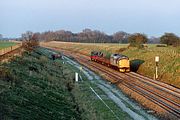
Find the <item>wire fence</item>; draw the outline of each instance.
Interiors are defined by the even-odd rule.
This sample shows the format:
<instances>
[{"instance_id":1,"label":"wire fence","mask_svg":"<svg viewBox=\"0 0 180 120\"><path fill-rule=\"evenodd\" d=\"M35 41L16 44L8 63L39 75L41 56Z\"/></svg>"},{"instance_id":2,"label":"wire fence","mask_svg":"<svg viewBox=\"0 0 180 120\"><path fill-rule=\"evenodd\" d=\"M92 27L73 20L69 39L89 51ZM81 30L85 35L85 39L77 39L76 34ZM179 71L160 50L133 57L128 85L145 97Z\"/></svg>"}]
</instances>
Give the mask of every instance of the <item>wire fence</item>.
<instances>
[{"instance_id":1,"label":"wire fence","mask_svg":"<svg viewBox=\"0 0 180 120\"><path fill-rule=\"evenodd\" d=\"M0 56L1 56L14 50L22 46L20 45L22 44L16 44L18 45L11 46L6 48L0 49Z\"/></svg>"}]
</instances>

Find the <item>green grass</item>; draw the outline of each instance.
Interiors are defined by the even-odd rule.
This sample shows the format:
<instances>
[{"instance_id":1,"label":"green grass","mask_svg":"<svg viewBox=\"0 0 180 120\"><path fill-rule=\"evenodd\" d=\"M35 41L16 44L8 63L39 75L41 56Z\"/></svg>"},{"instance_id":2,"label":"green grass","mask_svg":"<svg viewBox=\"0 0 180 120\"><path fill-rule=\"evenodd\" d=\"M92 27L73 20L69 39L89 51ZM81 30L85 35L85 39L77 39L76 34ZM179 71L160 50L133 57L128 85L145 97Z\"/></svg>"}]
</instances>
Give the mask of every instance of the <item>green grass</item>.
<instances>
[{"instance_id":1,"label":"green grass","mask_svg":"<svg viewBox=\"0 0 180 120\"><path fill-rule=\"evenodd\" d=\"M63 119L67 120L72 119L80 119L80 113L75 109L76 104L72 96L71 92L69 92L65 81L70 80L66 83L71 83L72 79L67 75L63 75L62 70L62 65L59 63L51 61L45 56L40 56L40 52L35 53L25 54L22 58L18 58L9 64L6 65L2 65L3 69L2 71L9 71L5 75L0 77L0 81L2 82L0 90L1 90L0 95L0 115L1 119Z\"/></svg>"},{"instance_id":2,"label":"green grass","mask_svg":"<svg viewBox=\"0 0 180 120\"><path fill-rule=\"evenodd\" d=\"M89 86L90 85L101 95L105 95L97 86L89 82L84 74L80 73L84 80L84 82L74 83L74 72L79 72L77 69L70 65L62 63L62 60L56 60L54 61L49 58L51 54L48 49L38 48L34 52L28 53L23 53L22 57L14 58L14 60L9 63L3 64L0 65L0 119L38 119L47 120L51 119L72 120L85 120L90 119L98 120L111 119L111 120L115 119L111 113L104 105L95 95L90 89ZM120 110L110 99L104 100L115 112L120 118L125 119L131 119L128 115Z\"/></svg>"},{"instance_id":3,"label":"green grass","mask_svg":"<svg viewBox=\"0 0 180 120\"><path fill-rule=\"evenodd\" d=\"M170 47L155 47L155 45L149 45L150 47L140 50L142 49L129 49L123 52L124 55L125 53L128 57L129 55L130 60L136 60L134 59L143 60L144 62L144 63L140 65L138 70L137 72L149 77L153 78L155 69L155 56L159 56L160 58L158 69L159 79L160 80L166 83L173 85L177 87L180 87L180 58L179 60L180 52L177 50L180 48Z\"/></svg>"},{"instance_id":4,"label":"green grass","mask_svg":"<svg viewBox=\"0 0 180 120\"><path fill-rule=\"evenodd\" d=\"M6 48L12 46L16 45L16 43L12 42L1 42L0 40L0 49Z\"/></svg>"},{"instance_id":5,"label":"green grass","mask_svg":"<svg viewBox=\"0 0 180 120\"><path fill-rule=\"evenodd\" d=\"M116 120L117 118L112 113L92 91L91 92L90 86L96 91L98 95L100 95L105 102L113 111L117 116L119 118L123 120L129 120L131 119L129 115L121 110L111 99L109 99L107 95L99 88L97 86L94 82L89 81L83 73L78 69L73 66L74 65L67 64L66 67L67 67L72 70L73 70L74 73L77 72L82 76L83 82L81 82L77 84L76 85L77 88L73 90L75 92L73 92L76 97L77 98L81 98L81 100L79 100L79 104L82 106L86 106L84 107L88 110L82 115L87 117L85 118L88 119L93 117L88 115L90 115L94 114L95 119L100 120ZM92 114L87 114L90 113ZM77 89L78 88L80 89Z\"/></svg>"},{"instance_id":6,"label":"green grass","mask_svg":"<svg viewBox=\"0 0 180 120\"><path fill-rule=\"evenodd\" d=\"M98 44L93 43L87 44L89 43L73 43L73 44L57 42L50 42L45 44L45 46L56 47L62 48L68 50L82 53L88 55L90 55L91 50L98 50L102 51L108 55L112 53L118 53L127 55L130 59L131 61L136 60L136 62L131 62L133 63L131 67L132 68L138 68L136 72L154 79L155 67L155 56L159 56L160 60L158 69L158 73L159 77L158 80L169 84L180 88L180 47L174 47L170 46L166 47L156 47L156 44L147 44L148 48L141 49L135 48L130 48L123 51L120 51L120 49L125 48L127 48L128 44L104 44L96 43ZM139 66L135 63L143 63L139 65Z\"/></svg>"}]
</instances>

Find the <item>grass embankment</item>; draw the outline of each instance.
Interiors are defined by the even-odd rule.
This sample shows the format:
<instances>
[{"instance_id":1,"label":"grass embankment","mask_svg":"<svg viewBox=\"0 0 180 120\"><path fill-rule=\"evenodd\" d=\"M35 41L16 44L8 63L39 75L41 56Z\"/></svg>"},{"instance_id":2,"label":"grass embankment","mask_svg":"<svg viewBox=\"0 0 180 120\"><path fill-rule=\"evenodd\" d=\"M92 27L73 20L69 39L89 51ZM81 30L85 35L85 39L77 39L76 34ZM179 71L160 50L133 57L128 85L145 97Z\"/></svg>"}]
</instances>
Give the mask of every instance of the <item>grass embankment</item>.
<instances>
[{"instance_id":1,"label":"grass embankment","mask_svg":"<svg viewBox=\"0 0 180 120\"><path fill-rule=\"evenodd\" d=\"M31 53L24 53L21 58L16 58L10 63L5 64L1 65L0 73L0 119L60 119L64 119L68 120L77 119L79 120L84 119L95 119L99 120L104 119L115 119L114 115L104 105L95 95L89 88L90 82L87 81L85 76L81 73L82 76L85 81L80 83L74 83L74 72L78 70L67 64L63 64L63 60L58 60L54 61L49 59L50 53L44 49L40 48ZM109 99L105 97L105 101L114 111L120 118L125 119L130 119L127 114L119 110L119 108ZM105 94L99 89L94 85L90 85L100 94Z\"/></svg>"},{"instance_id":2,"label":"grass embankment","mask_svg":"<svg viewBox=\"0 0 180 120\"><path fill-rule=\"evenodd\" d=\"M119 53L127 55L130 58L131 62L131 68L135 71L143 75L147 76L151 78L154 78L155 68L155 62L154 60L155 56L160 56L160 60L158 70L159 77L158 80L172 85L180 88L180 48L170 47L156 47L156 45L147 45L148 47L144 49L131 48L127 49L128 44L97 44L91 43L93 44L81 43L73 43L55 42L50 42L46 43L41 44L45 46L61 48L73 51L82 53L88 55L90 55L91 50L99 50L104 51L109 57L109 54L114 53Z\"/></svg>"},{"instance_id":3,"label":"grass embankment","mask_svg":"<svg viewBox=\"0 0 180 120\"><path fill-rule=\"evenodd\" d=\"M0 49L2 49L12 46L16 45L18 43L10 42L1 42L0 40Z\"/></svg>"}]
</instances>

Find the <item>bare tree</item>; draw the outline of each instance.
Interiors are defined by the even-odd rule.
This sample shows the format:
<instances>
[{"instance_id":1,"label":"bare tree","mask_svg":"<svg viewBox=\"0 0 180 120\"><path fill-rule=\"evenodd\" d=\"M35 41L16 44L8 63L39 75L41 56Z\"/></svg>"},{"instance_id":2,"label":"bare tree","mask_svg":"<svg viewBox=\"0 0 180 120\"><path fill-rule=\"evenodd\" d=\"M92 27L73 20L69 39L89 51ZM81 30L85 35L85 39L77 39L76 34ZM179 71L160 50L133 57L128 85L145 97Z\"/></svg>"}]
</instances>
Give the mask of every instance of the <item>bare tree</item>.
<instances>
[{"instance_id":1,"label":"bare tree","mask_svg":"<svg viewBox=\"0 0 180 120\"><path fill-rule=\"evenodd\" d=\"M22 44L25 49L29 51L33 50L33 49L39 45L39 38L40 34L38 33L34 33L30 31L26 31L28 32L22 34Z\"/></svg>"},{"instance_id":2,"label":"bare tree","mask_svg":"<svg viewBox=\"0 0 180 120\"><path fill-rule=\"evenodd\" d=\"M112 42L119 43L128 43L128 40L129 34L125 32L121 31L119 32L115 32L117 33L113 34L113 38Z\"/></svg>"}]
</instances>

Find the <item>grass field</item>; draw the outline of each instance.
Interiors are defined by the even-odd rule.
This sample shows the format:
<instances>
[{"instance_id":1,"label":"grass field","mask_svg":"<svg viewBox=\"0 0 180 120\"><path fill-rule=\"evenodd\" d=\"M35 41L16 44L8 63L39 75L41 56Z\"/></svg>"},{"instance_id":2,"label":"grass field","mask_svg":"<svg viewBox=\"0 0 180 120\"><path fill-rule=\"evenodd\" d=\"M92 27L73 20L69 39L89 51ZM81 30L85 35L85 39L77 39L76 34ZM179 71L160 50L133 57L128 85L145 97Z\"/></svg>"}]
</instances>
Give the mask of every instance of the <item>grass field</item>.
<instances>
[{"instance_id":1,"label":"grass field","mask_svg":"<svg viewBox=\"0 0 180 120\"><path fill-rule=\"evenodd\" d=\"M38 119L47 120L51 119L68 120L102 120L107 119L116 120L116 119L109 109L106 107L104 105L89 88L89 83L95 89L98 94L105 96L105 93L95 85L91 84L90 81L81 73L84 82L77 84L74 83L74 73L78 69L68 64L63 64L63 60L56 60L54 61L48 58L53 53L49 53L49 50L41 48L37 48L34 52L30 53L25 53L19 58L15 58L12 62L5 64L0 64L0 119ZM125 112L121 111L117 105L111 100L105 98L105 101L114 111L121 119L125 119L132 120Z\"/></svg>"},{"instance_id":2,"label":"grass field","mask_svg":"<svg viewBox=\"0 0 180 120\"><path fill-rule=\"evenodd\" d=\"M130 59L133 67L134 67L134 63L137 68L137 72L143 75L147 76L151 78L154 78L155 68L155 56L159 56L160 58L159 67L158 72L159 76L158 80L172 85L180 88L180 47L156 47L156 45L150 44L147 48L143 49L131 48L127 48L128 44L104 44L98 43L100 44L93 43L87 44L89 43L72 43L58 42L52 41L54 42L42 43L40 44L42 45L52 47L61 48L89 55L92 50L100 50L109 55L112 53L119 53L127 55Z\"/></svg>"},{"instance_id":3,"label":"grass field","mask_svg":"<svg viewBox=\"0 0 180 120\"><path fill-rule=\"evenodd\" d=\"M0 49L6 48L12 46L16 45L16 43L12 42L1 42L0 40Z\"/></svg>"}]
</instances>

